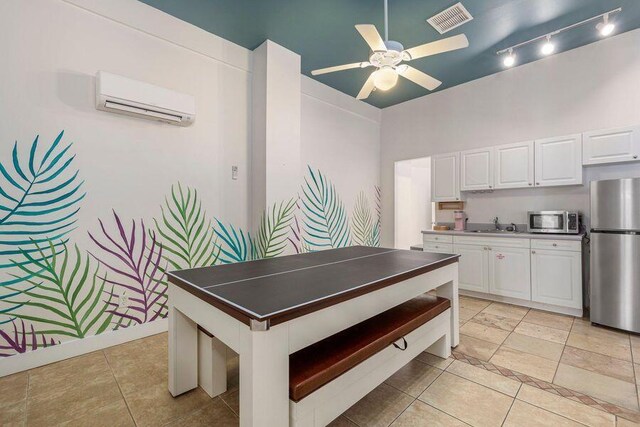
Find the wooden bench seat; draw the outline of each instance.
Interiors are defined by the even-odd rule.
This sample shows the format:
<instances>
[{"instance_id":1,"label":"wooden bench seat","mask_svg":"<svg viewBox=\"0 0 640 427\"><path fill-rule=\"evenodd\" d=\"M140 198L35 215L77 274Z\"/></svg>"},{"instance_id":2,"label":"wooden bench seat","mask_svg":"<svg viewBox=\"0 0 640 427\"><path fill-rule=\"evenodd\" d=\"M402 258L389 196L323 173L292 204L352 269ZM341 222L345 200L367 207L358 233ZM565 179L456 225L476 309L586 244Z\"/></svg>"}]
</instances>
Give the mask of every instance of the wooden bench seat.
<instances>
[{"instance_id":1,"label":"wooden bench seat","mask_svg":"<svg viewBox=\"0 0 640 427\"><path fill-rule=\"evenodd\" d=\"M451 307L451 302L447 299L424 294L364 321L290 355L289 364L289 393L291 401L298 402L315 391L342 375L436 317Z\"/></svg>"}]
</instances>

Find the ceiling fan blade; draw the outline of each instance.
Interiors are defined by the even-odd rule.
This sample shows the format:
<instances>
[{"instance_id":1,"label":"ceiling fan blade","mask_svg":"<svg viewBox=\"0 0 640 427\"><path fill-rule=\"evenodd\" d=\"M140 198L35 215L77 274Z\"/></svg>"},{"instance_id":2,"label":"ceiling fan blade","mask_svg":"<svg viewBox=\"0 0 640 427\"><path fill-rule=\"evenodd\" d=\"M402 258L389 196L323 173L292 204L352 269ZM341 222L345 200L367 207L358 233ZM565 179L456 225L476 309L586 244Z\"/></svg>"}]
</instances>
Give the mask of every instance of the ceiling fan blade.
<instances>
[{"instance_id":1,"label":"ceiling fan blade","mask_svg":"<svg viewBox=\"0 0 640 427\"><path fill-rule=\"evenodd\" d=\"M362 88L356 97L356 99L360 100L365 99L370 95L374 88L374 81L373 72L366 81Z\"/></svg>"},{"instance_id":2,"label":"ceiling fan blade","mask_svg":"<svg viewBox=\"0 0 640 427\"><path fill-rule=\"evenodd\" d=\"M410 56L410 59L415 59L433 55L459 49L468 47L469 43L467 37L463 34L462 34L411 48L404 51L406 53Z\"/></svg>"},{"instance_id":3,"label":"ceiling fan blade","mask_svg":"<svg viewBox=\"0 0 640 427\"><path fill-rule=\"evenodd\" d=\"M368 62L357 62L359 63L354 63L324 68L311 71L311 75L319 75L339 71L350 69L359 68L364 68L372 64Z\"/></svg>"},{"instance_id":4,"label":"ceiling fan blade","mask_svg":"<svg viewBox=\"0 0 640 427\"><path fill-rule=\"evenodd\" d=\"M399 74L404 77L413 82L431 91L435 89L440 86L442 82L410 66L406 65L405 64L406 68L398 69Z\"/></svg>"},{"instance_id":5,"label":"ceiling fan blade","mask_svg":"<svg viewBox=\"0 0 640 427\"><path fill-rule=\"evenodd\" d=\"M370 47L372 51L387 51L387 49L382 38L374 25L370 24L360 24L354 26Z\"/></svg>"}]
</instances>

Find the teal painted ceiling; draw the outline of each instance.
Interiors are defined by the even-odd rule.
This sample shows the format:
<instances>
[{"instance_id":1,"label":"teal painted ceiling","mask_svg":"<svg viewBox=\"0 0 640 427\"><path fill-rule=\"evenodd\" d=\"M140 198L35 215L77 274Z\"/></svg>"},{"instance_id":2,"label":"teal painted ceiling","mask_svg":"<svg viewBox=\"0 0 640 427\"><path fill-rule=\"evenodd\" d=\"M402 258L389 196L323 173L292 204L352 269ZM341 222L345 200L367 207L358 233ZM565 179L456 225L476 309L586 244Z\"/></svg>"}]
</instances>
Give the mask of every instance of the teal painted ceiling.
<instances>
[{"instance_id":1,"label":"teal painted ceiling","mask_svg":"<svg viewBox=\"0 0 640 427\"><path fill-rule=\"evenodd\" d=\"M412 66L442 81L438 91L505 70L496 51L621 6L623 11L612 18L617 27L611 37L640 27L640 0L462 0L464 5L475 19L443 35L426 23L426 19L457 2L457 0L389 0L389 39L399 41L407 48L461 33L466 33L470 44L469 48L411 61ZM303 73L309 76L312 69L368 60L369 48L354 28L354 24L373 24L383 34L383 0L142 0L143 2L248 49L254 49L267 38L301 55ZM433 93L401 77L396 87L386 92L374 91L366 102L381 108ZM352 96L356 95L373 69L369 68L342 71L313 78ZM554 37L557 52L563 52L601 39L592 22ZM539 59L539 45L532 44L517 51L519 65Z\"/></svg>"}]
</instances>

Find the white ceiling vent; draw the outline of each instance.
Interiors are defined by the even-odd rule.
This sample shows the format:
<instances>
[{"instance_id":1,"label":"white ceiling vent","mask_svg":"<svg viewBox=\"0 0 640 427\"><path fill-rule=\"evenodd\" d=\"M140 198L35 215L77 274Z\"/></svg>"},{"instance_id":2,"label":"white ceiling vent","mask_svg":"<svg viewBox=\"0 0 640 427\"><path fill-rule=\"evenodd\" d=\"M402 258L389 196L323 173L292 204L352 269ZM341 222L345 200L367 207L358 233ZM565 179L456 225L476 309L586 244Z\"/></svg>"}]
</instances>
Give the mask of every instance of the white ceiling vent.
<instances>
[{"instance_id":1,"label":"white ceiling vent","mask_svg":"<svg viewBox=\"0 0 640 427\"><path fill-rule=\"evenodd\" d=\"M473 19L473 18L464 6L460 2L427 19L427 22L437 30L441 34L443 34Z\"/></svg>"}]
</instances>

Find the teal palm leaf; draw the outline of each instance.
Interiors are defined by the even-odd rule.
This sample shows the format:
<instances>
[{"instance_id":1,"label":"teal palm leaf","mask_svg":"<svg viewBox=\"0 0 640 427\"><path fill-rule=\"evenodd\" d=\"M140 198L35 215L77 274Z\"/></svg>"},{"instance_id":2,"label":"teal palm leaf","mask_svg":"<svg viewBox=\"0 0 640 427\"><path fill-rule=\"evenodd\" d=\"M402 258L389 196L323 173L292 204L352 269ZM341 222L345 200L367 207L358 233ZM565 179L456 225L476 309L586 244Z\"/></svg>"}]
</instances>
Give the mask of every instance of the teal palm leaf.
<instances>
[{"instance_id":1,"label":"teal palm leaf","mask_svg":"<svg viewBox=\"0 0 640 427\"><path fill-rule=\"evenodd\" d=\"M220 250L216 244L214 231L200 200L196 189L184 188L178 182L177 187L171 186L171 197L165 200L165 205L161 207L161 220L154 219L156 229L163 245L163 256L171 268L176 270L190 268L209 266L215 264L220 254Z\"/></svg>"},{"instance_id":2,"label":"teal palm leaf","mask_svg":"<svg viewBox=\"0 0 640 427\"><path fill-rule=\"evenodd\" d=\"M351 245L351 233L345 208L343 203L336 191L335 186L319 171L314 171L308 166L309 176L305 178L302 188L303 194L302 201L304 213L304 243L312 250L343 247Z\"/></svg>"},{"instance_id":3,"label":"teal palm leaf","mask_svg":"<svg viewBox=\"0 0 640 427\"><path fill-rule=\"evenodd\" d=\"M273 205L271 209L267 209L262 215L260 225L254 243L254 259L271 258L282 254L286 248L291 225L295 215L296 204L294 198L288 201Z\"/></svg>"},{"instance_id":4,"label":"teal palm leaf","mask_svg":"<svg viewBox=\"0 0 640 427\"><path fill-rule=\"evenodd\" d=\"M106 295L110 295L105 286L107 279L98 275L98 265L92 266L88 254L82 257L77 246L73 248L73 257L65 244L61 243L62 251L58 252L53 242L49 241L42 245L34 241L35 254L23 249L23 256L29 263L15 263L26 275L30 288L14 294L7 302L30 309L27 315L20 310L10 313L14 317L43 325L43 329L39 328L37 333L48 335L60 335L79 338L102 333L109 328L113 316L106 311L109 305L114 303L109 300L102 300ZM7 288L13 290L12 286Z\"/></svg>"},{"instance_id":5,"label":"teal palm leaf","mask_svg":"<svg viewBox=\"0 0 640 427\"><path fill-rule=\"evenodd\" d=\"M216 225L214 228L214 232L218 238L216 245L220 251L219 258L220 262L224 264L247 261L255 259L255 251L253 241L249 233L245 233L242 229L236 227L231 224L225 226L221 221L216 218Z\"/></svg>"},{"instance_id":6,"label":"teal palm leaf","mask_svg":"<svg viewBox=\"0 0 640 427\"><path fill-rule=\"evenodd\" d=\"M374 246L374 223L375 221L372 215L370 206L367 197L362 190L358 195L355 204L353 214L351 219L353 236L353 240L355 244L369 246Z\"/></svg>"},{"instance_id":7,"label":"teal palm leaf","mask_svg":"<svg viewBox=\"0 0 640 427\"><path fill-rule=\"evenodd\" d=\"M66 237L75 227L79 203L85 195L81 188L83 183L78 177L78 171L73 171L72 164L75 157L68 152L73 144L60 145L65 131L62 131L46 150L40 150L39 137L35 138L27 154L21 153L17 141L13 147L10 162L0 162L0 269L9 268L15 266L9 259L25 254L31 255L20 262L20 266L26 266L36 261L44 261L39 257L41 253L35 245L41 244L48 245L48 241L54 241L55 250L50 256L60 252L67 241ZM0 280L0 287L13 285L29 277L19 276L8 280Z\"/></svg>"}]
</instances>

